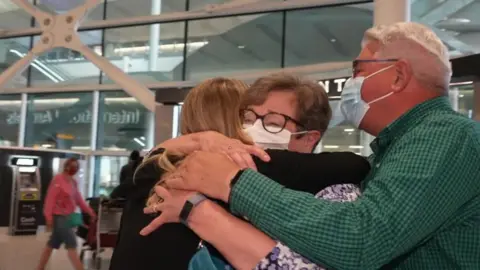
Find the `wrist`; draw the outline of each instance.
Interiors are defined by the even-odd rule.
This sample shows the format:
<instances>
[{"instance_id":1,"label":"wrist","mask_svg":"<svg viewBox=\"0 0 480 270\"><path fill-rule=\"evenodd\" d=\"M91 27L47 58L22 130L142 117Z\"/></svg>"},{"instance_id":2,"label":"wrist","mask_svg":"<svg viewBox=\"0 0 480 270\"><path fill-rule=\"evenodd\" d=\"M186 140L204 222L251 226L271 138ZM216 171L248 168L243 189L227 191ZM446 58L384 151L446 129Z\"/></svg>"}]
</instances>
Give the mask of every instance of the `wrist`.
<instances>
[{"instance_id":1,"label":"wrist","mask_svg":"<svg viewBox=\"0 0 480 270\"><path fill-rule=\"evenodd\" d=\"M193 209L189 218L189 228L193 230L196 234L204 240L208 242L212 241L216 234L221 234L221 231L227 228L226 223L227 219L224 218L222 213L226 212L222 208L211 200L207 200L202 203Z\"/></svg>"},{"instance_id":2,"label":"wrist","mask_svg":"<svg viewBox=\"0 0 480 270\"><path fill-rule=\"evenodd\" d=\"M224 202L229 203L231 198L231 194L235 185L239 180L241 176L245 170L243 169L237 169L230 174L229 180L227 184L228 184L225 188L225 190L223 200Z\"/></svg>"},{"instance_id":3,"label":"wrist","mask_svg":"<svg viewBox=\"0 0 480 270\"><path fill-rule=\"evenodd\" d=\"M179 215L180 221L182 223L188 227L190 226L189 223L189 219L191 214L193 210L207 200L208 199L204 195L199 193L195 193L186 200Z\"/></svg>"}]
</instances>

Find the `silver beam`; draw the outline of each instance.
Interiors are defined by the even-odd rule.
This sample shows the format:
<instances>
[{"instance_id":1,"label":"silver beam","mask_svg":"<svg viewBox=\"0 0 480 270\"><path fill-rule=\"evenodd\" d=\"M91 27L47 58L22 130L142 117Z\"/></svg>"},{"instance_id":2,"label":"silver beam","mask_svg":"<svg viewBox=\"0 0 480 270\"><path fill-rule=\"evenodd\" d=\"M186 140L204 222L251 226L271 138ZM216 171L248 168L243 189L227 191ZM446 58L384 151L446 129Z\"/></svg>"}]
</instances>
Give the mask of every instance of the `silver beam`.
<instances>
[{"instance_id":1,"label":"silver beam","mask_svg":"<svg viewBox=\"0 0 480 270\"><path fill-rule=\"evenodd\" d=\"M286 72L305 76L315 80L319 80L338 77L351 76L351 62L339 62L325 63L293 67L273 69L268 69L257 72L236 73L228 76L249 82L253 81L259 77L278 72ZM2 93L44 93L67 92L89 92L98 90L101 91L117 91L121 89L121 86L117 84L89 84L87 85L64 85L45 87L12 88L5 88ZM147 88L152 89L173 88L190 87L197 85L199 81L177 81L151 83L144 84Z\"/></svg>"},{"instance_id":2,"label":"silver beam","mask_svg":"<svg viewBox=\"0 0 480 270\"><path fill-rule=\"evenodd\" d=\"M22 93L21 96L21 101L20 120L19 127L18 140L17 145L20 147L24 147L25 141L26 126L27 124L28 95L26 93Z\"/></svg>"},{"instance_id":3,"label":"silver beam","mask_svg":"<svg viewBox=\"0 0 480 270\"><path fill-rule=\"evenodd\" d=\"M40 10L25 0L11 0L36 19L40 23L42 32L40 39L26 55L0 74L0 92L2 92L2 85L4 85L17 74L25 70L36 57L54 48L61 47L77 51L109 76L117 85L131 96L136 98L139 102L149 110L153 112L155 109L155 102L153 93L141 83L137 81L112 64L109 60L97 54L87 46L81 42L77 30L80 24L91 10L101 1L99 0L86 0L84 4L64 14L53 15Z\"/></svg>"},{"instance_id":4,"label":"silver beam","mask_svg":"<svg viewBox=\"0 0 480 270\"><path fill-rule=\"evenodd\" d=\"M259 1L244 0L243 6L239 1L235 6L228 2L224 4L210 5L201 10L195 10L179 12L171 12L158 15L150 15L127 18L104 20L90 21L79 27L79 31L116 27L124 27L151 24L173 22L189 20L194 20L211 18L250 14L271 12L295 9L320 7L324 6L340 4L352 4L363 1L341 0L298 0L281 2ZM6 30L0 31L0 38L15 37L33 35L39 35L43 32L41 28L29 28L31 29L11 30ZM244 3L249 3L248 5Z\"/></svg>"}]
</instances>

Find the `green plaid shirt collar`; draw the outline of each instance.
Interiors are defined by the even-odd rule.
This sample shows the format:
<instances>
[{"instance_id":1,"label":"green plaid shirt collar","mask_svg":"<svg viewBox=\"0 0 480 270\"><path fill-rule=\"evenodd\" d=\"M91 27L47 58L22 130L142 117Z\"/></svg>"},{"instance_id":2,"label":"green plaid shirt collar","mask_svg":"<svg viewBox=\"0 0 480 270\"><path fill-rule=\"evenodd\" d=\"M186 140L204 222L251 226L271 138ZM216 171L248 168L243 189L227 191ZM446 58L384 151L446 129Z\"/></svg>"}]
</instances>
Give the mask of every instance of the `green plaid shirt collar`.
<instances>
[{"instance_id":1,"label":"green plaid shirt collar","mask_svg":"<svg viewBox=\"0 0 480 270\"><path fill-rule=\"evenodd\" d=\"M441 96L419 104L396 120L391 124L381 131L377 138L373 140L370 146L374 154L377 154L387 148L390 144L413 128L419 124L429 115L438 111L447 111L451 110L451 105L448 97Z\"/></svg>"}]
</instances>

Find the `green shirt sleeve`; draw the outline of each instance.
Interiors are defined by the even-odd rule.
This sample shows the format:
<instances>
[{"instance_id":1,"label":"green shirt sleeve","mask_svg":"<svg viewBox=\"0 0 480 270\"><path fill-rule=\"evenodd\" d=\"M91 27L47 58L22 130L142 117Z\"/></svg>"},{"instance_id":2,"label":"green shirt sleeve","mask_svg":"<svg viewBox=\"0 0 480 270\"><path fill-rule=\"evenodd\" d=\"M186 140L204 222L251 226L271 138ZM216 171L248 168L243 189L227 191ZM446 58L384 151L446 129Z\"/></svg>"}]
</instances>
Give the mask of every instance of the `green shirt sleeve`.
<instances>
[{"instance_id":1,"label":"green shirt sleeve","mask_svg":"<svg viewBox=\"0 0 480 270\"><path fill-rule=\"evenodd\" d=\"M473 132L461 132L444 124L441 128L426 129L404 136L374 168L371 177L366 184L363 195L356 201L351 203L331 202L317 199L312 195L287 189L256 172L249 170L243 174L233 189L230 203L233 212L245 216L258 228L318 264L335 269L377 269L432 237L436 233L443 230L456 223L460 215L454 214L479 192L480 164L478 140L471 139Z\"/></svg>"}]
</instances>

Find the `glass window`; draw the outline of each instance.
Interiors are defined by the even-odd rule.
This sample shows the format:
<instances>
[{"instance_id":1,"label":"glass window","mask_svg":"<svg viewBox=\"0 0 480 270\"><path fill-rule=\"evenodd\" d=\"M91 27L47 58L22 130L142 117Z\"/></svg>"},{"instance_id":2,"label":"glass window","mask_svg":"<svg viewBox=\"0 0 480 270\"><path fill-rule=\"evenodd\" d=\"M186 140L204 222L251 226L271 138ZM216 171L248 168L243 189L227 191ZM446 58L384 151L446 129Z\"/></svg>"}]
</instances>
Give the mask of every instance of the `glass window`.
<instances>
[{"instance_id":1,"label":"glass window","mask_svg":"<svg viewBox=\"0 0 480 270\"><path fill-rule=\"evenodd\" d=\"M115 150L117 151L150 149L153 145L153 114L144 107L134 98L129 96L123 91L109 91L100 93L99 118L99 122L97 142L98 149L109 150Z\"/></svg>"},{"instance_id":2,"label":"glass window","mask_svg":"<svg viewBox=\"0 0 480 270\"><path fill-rule=\"evenodd\" d=\"M49 12L53 14L60 14L65 13L84 4L86 0L36 0L36 4L39 9ZM99 2L94 9L90 11L86 20L103 20L103 15L104 1L99 1Z\"/></svg>"},{"instance_id":3,"label":"glass window","mask_svg":"<svg viewBox=\"0 0 480 270\"><path fill-rule=\"evenodd\" d=\"M26 124L25 143L26 146L35 147L83 150L90 149L92 106L93 95L89 92L82 92L80 93L60 93L34 94L28 95L27 118Z\"/></svg>"},{"instance_id":4,"label":"glass window","mask_svg":"<svg viewBox=\"0 0 480 270\"><path fill-rule=\"evenodd\" d=\"M107 1L107 19L122 18L140 16L172 12L181 11L185 11L186 5L186 0L142 0L138 1L124 0L118 0L114 1Z\"/></svg>"},{"instance_id":5,"label":"glass window","mask_svg":"<svg viewBox=\"0 0 480 270\"><path fill-rule=\"evenodd\" d=\"M232 73L239 72L254 72L258 70L281 67L282 30L283 12L255 15L239 16L192 21L188 22L188 32L187 47L188 55L186 61L186 74L187 80L203 79L215 76L227 76Z\"/></svg>"},{"instance_id":6,"label":"glass window","mask_svg":"<svg viewBox=\"0 0 480 270\"><path fill-rule=\"evenodd\" d=\"M2 131L0 134L0 146L14 146L18 144L18 136L21 119L21 94L16 94L8 95L2 94L0 97L0 130Z\"/></svg>"},{"instance_id":7,"label":"glass window","mask_svg":"<svg viewBox=\"0 0 480 270\"><path fill-rule=\"evenodd\" d=\"M196 10L201 9L207 6L207 5L218 4L222 4L227 3L234 2L237 0L189 0L189 10ZM274 2L278 2L287 1L285 0L259 0L262 1ZM244 5L242 2L240 5Z\"/></svg>"},{"instance_id":8,"label":"glass window","mask_svg":"<svg viewBox=\"0 0 480 270\"><path fill-rule=\"evenodd\" d=\"M119 185L120 175L121 168L128 163L128 156L99 156L95 158L95 173L94 184L95 182L94 191L94 196L98 196L103 195L108 196L115 187Z\"/></svg>"},{"instance_id":9,"label":"glass window","mask_svg":"<svg viewBox=\"0 0 480 270\"><path fill-rule=\"evenodd\" d=\"M64 48L57 48L45 53L32 62L31 82L33 86L50 86L70 84L95 84L99 83L100 71L93 63L83 57L80 53ZM102 53L102 30L87 31L80 32L79 35L82 42L100 56ZM34 42L38 42L39 38L38 36L34 38Z\"/></svg>"},{"instance_id":10,"label":"glass window","mask_svg":"<svg viewBox=\"0 0 480 270\"><path fill-rule=\"evenodd\" d=\"M13 64L22 58L29 51L30 47L30 37L22 37L18 38L0 39L0 72L3 72ZM27 83L28 73L28 68L23 71L12 78L2 87L11 88L21 88L26 87Z\"/></svg>"},{"instance_id":11,"label":"glass window","mask_svg":"<svg viewBox=\"0 0 480 270\"><path fill-rule=\"evenodd\" d=\"M459 56L474 53L480 51L480 29L478 26L480 23L480 1L437 1L429 0L427 1L412 1L411 7L412 21L420 22L429 26L434 30L448 47L452 56Z\"/></svg>"},{"instance_id":12,"label":"glass window","mask_svg":"<svg viewBox=\"0 0 480 270\"><path fill-rule=\"evenodd\" d=\"M285 46L285 66L297 66L329 62L346 61L350 61L356 57L360 52L361 48L360 44L363 37L363 33L373 25L373 18L372 3L338 6L332 7L324 7L304 10L286 11Z\"/></svg>"},{"instance_id":13,"label":"glass window","mask_svg":"<svg viewBox=\"0 0 480 270\"><path fill-rule=\"evenodd\" d=\"M361 142L361 132L357 129L345 123L341 123L340 125L333 127L329 128L323 137L321 147L322 151L333 152L342 151L356 152L354 153L360 154L363 148ZM331 98L330 103L332 110L336 107L338 103L338 99L332 100Z\"/></svg>"},{"instance_id":14,"label":"glass window","mask_svg":"<svg viewBox=\"0 0 480 270\"><path fill-rule=\"evenodd\" d=\"M5 30L15 30L20 29L27 28L31 27L31 16L11 0L1 0L0 7L1 16L0 17L0 29ZM29 3L33 3L33 0L28 0Z\"/></svg>"},{"instance_id":15,"label":"glass window","mask_svg":"<svg viewBox=\"0 0 480 270\"><path fill-rule=\"evenodd\" d=\"M172 23L122 28L105 29L105 54L111 63L143 82L182 80L183 69L184 41L184 32L185 22ZM105 74L103 77L103 83L113 83Z\"/></svg>"},{"instance_id":16,"label":"glass window","mask_svg":"<svg viewBox=\"0 0 480 270\"><path fill-rule=\"evenodd\" d=\"M349 125L340 125L335 127L329 128L322 140L322 147L323 151L334 152L340 151L344 152L345 151L354 152L358 154L362 153L363 146L360 141L360 131Z\"/></svg>"},{"instance_id":17,"label":"glass window","mask_svg":"<svg viewBox=\"0 0 480 270\"><path fill-rule=\"evenodd\" d=\"M467 84L465 85L451 86L449 92L450 100L454 109L460 113L470 118L474 118L474 110L475 106L474 95L474 84Z\"/></svg>"}]
</instances>

